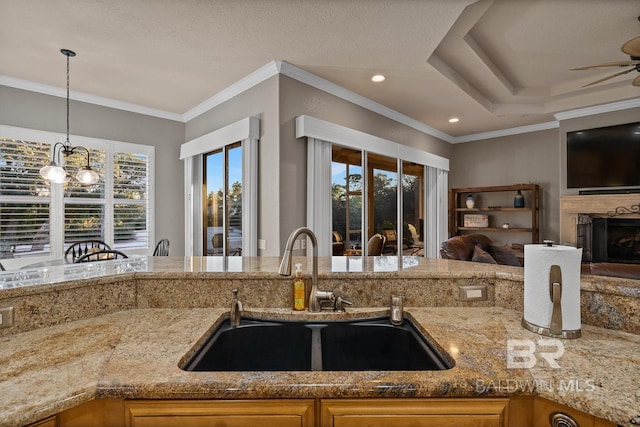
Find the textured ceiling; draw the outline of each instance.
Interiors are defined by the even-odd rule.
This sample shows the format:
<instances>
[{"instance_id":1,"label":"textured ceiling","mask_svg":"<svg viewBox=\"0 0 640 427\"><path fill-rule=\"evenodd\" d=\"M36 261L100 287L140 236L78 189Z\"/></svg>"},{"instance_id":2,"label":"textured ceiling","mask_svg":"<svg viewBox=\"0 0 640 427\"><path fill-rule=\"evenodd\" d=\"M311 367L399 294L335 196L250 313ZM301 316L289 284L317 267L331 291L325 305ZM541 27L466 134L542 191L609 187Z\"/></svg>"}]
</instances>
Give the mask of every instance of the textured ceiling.
<instances>
[{"instance_id":1,"label":"textured ceiling","mask_svg":"<svg viewBox=\"0 0 640 427\"><path fill-rule=\"evenodd\" d=\"M640 0L209 0L0 0L0 74L7 82L13 79L64 88L66 63L59 50L64 47L78 52L71 62L71 87L75 91L181 115L270 62L281 59L455 137L553 121L553 113L640 97L640 89L631 85L635 72L585 89L580 86L619 70L611 69L596 71L567 71L572 67L630 59L619 50L623 42L640 34ZM384 73L388 79L380 85L368 80L373 73ZM461 117L458 124L447 123L451 116Z\"/></svg>"}]
</instances>

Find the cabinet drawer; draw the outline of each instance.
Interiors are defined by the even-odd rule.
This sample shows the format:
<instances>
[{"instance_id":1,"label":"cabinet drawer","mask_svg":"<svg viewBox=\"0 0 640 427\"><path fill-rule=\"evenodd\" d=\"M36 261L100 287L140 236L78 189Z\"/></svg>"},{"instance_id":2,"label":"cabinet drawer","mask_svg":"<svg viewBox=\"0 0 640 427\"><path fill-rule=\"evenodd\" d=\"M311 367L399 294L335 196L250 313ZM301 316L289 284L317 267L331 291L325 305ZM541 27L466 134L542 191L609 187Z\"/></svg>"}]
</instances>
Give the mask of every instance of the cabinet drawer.
<instances>
[{"instance_id":1,"label":"cabinet drawer","mask_svg":"<svg viewBox=\"0 0 640 427\"><path fill-rule=\"evenodd\" d=\"M321 407L322 427L379 427L392 425L396 427L455 427L463 426L474 427L501 427L505 425L506 415L509 398L475 399L451 399L362 399L340 400L322 400Z\"/></svg>"},{"instance_id":2,"label":"cabinet drawer","mask_svg":"<svg viewBox=\"0 0 640 427\"><path fill-rule=\"evenodd\" d=\"M314 422L314 400L248 400L226 401L168 400L166 401L125 401L126 426L131 427L195 427L206 426L227 427L251 427L255 426L270 427L312 427Z\"/></svg>"}]
</instances>

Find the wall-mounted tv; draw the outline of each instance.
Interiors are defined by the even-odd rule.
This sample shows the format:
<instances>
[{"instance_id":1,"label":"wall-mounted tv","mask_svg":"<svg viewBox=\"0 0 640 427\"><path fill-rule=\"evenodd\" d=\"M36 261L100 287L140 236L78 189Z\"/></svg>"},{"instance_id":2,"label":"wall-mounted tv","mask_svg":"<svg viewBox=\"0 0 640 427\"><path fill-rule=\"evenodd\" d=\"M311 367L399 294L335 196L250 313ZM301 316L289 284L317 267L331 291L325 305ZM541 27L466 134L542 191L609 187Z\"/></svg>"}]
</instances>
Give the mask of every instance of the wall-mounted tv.
<instances>
[{"instance_id":1,"label":"wall-mounted tv","mask_svg":"<svg viewBox=\"0 0 640 427\"><path fill-rule=\"evenodd\" d=\"M640 122L626 124L578 131L567 132L567 188L640 187Z\"/></svg>"}]
</instances>

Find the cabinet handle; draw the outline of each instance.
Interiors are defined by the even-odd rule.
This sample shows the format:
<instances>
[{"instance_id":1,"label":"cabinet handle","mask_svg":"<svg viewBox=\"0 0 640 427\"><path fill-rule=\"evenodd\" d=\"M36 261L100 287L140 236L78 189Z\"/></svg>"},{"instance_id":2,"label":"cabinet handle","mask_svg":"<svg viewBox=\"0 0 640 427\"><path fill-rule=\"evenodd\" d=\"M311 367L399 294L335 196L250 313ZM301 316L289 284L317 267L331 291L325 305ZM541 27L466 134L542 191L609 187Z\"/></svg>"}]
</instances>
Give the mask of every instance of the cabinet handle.
<instances>
[{"instance_id":1,"label":"cabinet handle","mask_svg":"<svg viewBox=\"0 0 640 427\"><path fill-rule=\"evenodd\" d=\"M569 415L561 412L552 412L549 417L549 425L552 427L579 427L579 425L575 419Z\"/></svg>"}]
</instances>

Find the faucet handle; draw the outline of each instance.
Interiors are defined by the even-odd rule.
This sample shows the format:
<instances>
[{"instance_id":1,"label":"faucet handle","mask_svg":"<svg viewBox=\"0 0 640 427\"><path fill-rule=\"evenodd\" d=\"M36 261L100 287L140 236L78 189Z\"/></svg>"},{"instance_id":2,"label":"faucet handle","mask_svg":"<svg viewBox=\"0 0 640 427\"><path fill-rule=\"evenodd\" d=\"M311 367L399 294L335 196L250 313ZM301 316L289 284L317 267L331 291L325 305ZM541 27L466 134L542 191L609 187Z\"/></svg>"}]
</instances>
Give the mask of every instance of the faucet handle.
<instances>
[{"instance_id":1,"label":"faucet handle","mask_svg":"<svg viewBox=\"0 0 640 427\"><path fill-rule=\"evenodd\" d=\"M351 306L354 304L352 302L345 300L341 297L337 296L334 302L334 311L343 312L345 311L344 304Z\"/></svg>"}]
</instances>

